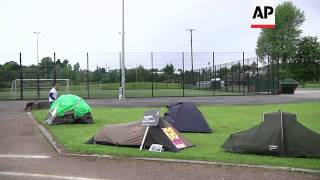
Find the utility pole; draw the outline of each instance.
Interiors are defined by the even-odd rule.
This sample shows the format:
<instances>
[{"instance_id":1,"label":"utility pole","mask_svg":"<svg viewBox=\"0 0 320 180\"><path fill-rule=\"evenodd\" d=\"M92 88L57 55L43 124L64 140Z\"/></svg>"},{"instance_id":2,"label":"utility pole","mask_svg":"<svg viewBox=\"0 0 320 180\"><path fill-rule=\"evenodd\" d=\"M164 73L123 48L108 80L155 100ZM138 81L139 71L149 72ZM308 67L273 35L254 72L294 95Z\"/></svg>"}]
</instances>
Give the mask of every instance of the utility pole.
<instances>
[{"instance_id":1,"label":"utility pole","mask_svg":"<svg viewBox=\"0 0 320 180\"><path fill-rule=\"evenodd\" d=\"M122 98L120 99L124 100L125 98L125 34L124 29L125 31L124 14L125 16L124 11L124 0L122 0L122 35L121 33L122 37L122 45L121 66L122 71L121 75L122 79L121 77Z\"/></svg>"},{"instance_id":2,"label":"utility pole","mask_svg":"<svg viewBox=\"0 0 320 180\"><path fill-rule=\"evenodd\" d=\"M186 30L189 31L190 31L190 37L191 35L190 39L190 43L191 47L190 45L191 51L190 50L191 53L191 68L192 82L192 86L193 88L194 80L193 65L193 34L192 34L195 29L190 29L192 28Z\"/></svg>"}]
</instances>

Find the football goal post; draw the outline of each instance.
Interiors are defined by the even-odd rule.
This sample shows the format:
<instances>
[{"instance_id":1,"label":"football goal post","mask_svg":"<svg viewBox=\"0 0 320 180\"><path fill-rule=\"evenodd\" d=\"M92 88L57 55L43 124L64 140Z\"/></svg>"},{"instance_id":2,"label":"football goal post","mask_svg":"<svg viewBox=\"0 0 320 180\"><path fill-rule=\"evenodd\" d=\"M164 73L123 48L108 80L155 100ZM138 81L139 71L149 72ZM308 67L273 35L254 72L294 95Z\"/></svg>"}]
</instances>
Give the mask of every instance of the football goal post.
<instances>
[{"instance_id":1,"label":"football goal post","mask_svg":"<svg viewBox=\"0 0 320 180\"><path fill-rule=\"evenodd\" d=\"M38 90L38 79L21 79L16 79L12 81L11 86L10 92L13 97L17 98L18 95L17 94L21 89L21 81L23 84L23 91L30 91L37 92ZM69 79L39 79L39 91L44 90L49 91L52 87L53 82L55 81L58 86L59 89L65 91L65 93L69 93Z\"/></svg>"}]
</instances>

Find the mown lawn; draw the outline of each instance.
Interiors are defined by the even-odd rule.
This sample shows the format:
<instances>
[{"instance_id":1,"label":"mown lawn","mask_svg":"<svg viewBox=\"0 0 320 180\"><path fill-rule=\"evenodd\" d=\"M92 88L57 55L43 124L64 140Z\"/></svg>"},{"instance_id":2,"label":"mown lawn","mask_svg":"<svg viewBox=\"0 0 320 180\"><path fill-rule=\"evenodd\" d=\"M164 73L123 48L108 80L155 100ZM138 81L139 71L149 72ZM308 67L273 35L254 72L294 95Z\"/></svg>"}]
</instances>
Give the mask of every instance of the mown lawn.
<instances>
[{"instance_id":1,"label":"mown lawn","mask_svg":"<svg viewBox=\"0 0 320 180\"><path fill-rule=\"evenodd\" d=\"M254 105L238 106L227 106L223 105L209 106L201 106L200 109L208 121L210 126L214 129L214 133L210 134L194 133L183 133L196 147L188 148L176 153L167 152L159 153L148 152L147 150L141 151L137 148L121 147L101 145L89 145L84 143L99 131L104 125L134 121L140 119L143 115L143 111L151 109L142 107L132 108L111 108L107 107L99 108L93 108L93 113L95 124L91 125L68 125L46 126L54 135L57 140L68 150L75 152L80 152L100 154L107 154L119 156L133 157L152 157L167 158L186 159L212 161L253 164L263 164L268 165L315 169L320 170L320 159L288 158L268 156L237 154L226 152L220 147L230 134L245 130L260 123L263 112L280 109L286 111L297 113L299 118L299 122L320 134L320 103L299 103L297 104ZM34 115L42 124L47 113L46 110L33 111ZM166 109L162 109L163 113Z\"/></svg>"}]
</instances>

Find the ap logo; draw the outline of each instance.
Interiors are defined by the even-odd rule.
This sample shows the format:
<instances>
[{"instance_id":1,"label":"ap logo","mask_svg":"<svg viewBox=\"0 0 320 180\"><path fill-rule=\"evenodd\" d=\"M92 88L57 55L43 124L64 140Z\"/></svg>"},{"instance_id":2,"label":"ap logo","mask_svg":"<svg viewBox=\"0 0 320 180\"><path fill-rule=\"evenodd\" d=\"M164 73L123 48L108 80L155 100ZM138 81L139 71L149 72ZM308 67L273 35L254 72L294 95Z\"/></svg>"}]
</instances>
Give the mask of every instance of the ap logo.
<instances>
[{"instance_id":1,"label":"ap logo","mask_svg":"<svg viewBox=\"0 0 320 180\"><path fill-rule=\"evenodd\" d=\"M251 11L252 18L251 23L251 28L275 28L275 11L274 0L252 0Z\"/></svg>"}]
</instances>

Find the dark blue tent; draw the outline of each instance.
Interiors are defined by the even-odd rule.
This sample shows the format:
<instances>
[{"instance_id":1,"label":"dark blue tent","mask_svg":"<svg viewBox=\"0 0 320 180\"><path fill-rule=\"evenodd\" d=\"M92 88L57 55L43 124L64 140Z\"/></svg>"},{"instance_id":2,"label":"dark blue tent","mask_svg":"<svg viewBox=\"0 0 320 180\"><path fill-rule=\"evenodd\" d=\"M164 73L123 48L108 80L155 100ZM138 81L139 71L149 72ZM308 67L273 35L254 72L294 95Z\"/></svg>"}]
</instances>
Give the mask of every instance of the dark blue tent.
<instances>
[{"instance_id":1,"label":"dark blue tent","mask_svg":"<svg viewBox=\"0 0 320 180\"><path fill-rule=\"evenodd\" d=\"M168 111L164 116L165 120L166 120L176 129L181 132L199 132L210 133L213 131L212 130L209 126L206 120L195 104L190 102L182 102L178 103L167 105Z\"/></svg>"}]
</instances>

